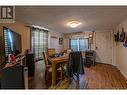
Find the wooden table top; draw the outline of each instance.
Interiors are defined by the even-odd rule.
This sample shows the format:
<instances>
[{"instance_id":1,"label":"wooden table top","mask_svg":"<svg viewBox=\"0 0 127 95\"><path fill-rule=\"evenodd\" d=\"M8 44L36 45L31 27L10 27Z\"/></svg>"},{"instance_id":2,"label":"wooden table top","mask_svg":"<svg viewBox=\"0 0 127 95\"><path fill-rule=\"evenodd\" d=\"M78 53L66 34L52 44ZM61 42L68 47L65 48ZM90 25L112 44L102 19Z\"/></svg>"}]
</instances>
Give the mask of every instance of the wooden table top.
<instances>
[{"instance_id":1,"label":"wooden table top","mask_svg":"<svg viewBox=\"0 0 127 95\"><path fill-rule=\"evenodd\" d=\"M49 59L52 63L56 63L69 61L68 60L68 56L59 56L61 57L49 58Z\"/></svg>"}]
</instances>

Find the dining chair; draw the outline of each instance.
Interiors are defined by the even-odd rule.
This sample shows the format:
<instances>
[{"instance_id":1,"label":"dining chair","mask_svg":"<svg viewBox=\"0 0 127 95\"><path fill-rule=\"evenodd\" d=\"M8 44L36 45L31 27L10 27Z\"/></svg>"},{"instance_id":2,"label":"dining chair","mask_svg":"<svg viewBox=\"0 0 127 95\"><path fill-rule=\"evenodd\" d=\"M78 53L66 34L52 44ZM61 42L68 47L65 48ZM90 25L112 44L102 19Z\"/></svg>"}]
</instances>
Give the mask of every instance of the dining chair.
<instances>
[{"instance_id":1,"label":"dining chair","mask_svg":"<svg viewBox=\"0 0 127 95\"><path fill-rule=\"evenodd\" d=\"M47 51L48 56L50 56L56 53L55 48L48 48Z\"/></svg>"},{"instance_id":2,"label":"dining chair","mask_svg":"<svg viewBox=\"0 0 127 95\"><path fill-rule=\"evenodd\" d=\"M50 76L50 72L52 72L52 64L48 61L48 57L46 52L43 52L43 56L45 65L45 81L47 82L51 82ZM62 80L63 78L63 68L61 64L60 63L59 68L57 65L57 73L60 72L60 79L59 76L57 80Z\"/></svg>"},{"instance_id":3,"label":"dining chair","mask_svg":"<svg viewBox=\"0 0 127 95\"><path fill-rule=\"evenodd\" d=\"M77 88L79 88L79 83L80 79L79 75L81 74L82 76L84 73L84 69L83 60L82 53L80 52L71 52L69 55L69 61L68 59L67 69L66 67L68 77L72 80L72 79L76 80Z\"/></svg>"},{"instance_id":4,"label":"dining chair","mask_svg":"<svg viewBox=\"0 0 127 95\"><path fill-rule=\"evenodd\" d=\"M70 48L67 49L67 53L68 55L71 51L72 53L72 49Z\"/></svg>"}]
</instances>

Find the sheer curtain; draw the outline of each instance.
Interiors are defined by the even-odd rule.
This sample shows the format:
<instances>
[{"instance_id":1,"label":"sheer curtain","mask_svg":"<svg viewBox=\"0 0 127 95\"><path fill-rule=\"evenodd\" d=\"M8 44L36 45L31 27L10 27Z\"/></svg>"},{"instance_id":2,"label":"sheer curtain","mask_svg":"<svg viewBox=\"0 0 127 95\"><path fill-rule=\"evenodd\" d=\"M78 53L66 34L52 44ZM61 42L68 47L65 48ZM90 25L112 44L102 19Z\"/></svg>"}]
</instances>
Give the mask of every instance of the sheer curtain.
<instances>
[{"instance_id":1,"label":"sheer curtain","mask_svg":"<svg viewBox=\"0 0 127 95\"><path fill-rule=\"evenodd\" d=\"M48 31L46 30L35 28L32 27L31 30L31 48L32 52L35 54L35 60L39 60L43 58L42 52L45 52L47 50L48 46Z\"/></svg>"}]
</instances>

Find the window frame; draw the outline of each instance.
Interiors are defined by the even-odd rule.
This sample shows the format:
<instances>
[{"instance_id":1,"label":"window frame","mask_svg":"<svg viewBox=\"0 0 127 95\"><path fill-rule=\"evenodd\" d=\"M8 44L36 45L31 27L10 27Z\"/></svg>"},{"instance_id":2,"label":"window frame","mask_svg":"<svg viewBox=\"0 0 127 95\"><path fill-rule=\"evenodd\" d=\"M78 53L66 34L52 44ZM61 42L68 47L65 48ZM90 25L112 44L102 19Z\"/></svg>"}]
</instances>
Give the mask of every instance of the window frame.
<instances>
[{"instance_id":1,"label":"window frame","mask_svg":"<svg viewBox=\"0 0 127 95\"><path fill-rule=\"evenodd\" d=\"M71 40L78 40L78 51L81 51L79 50L80 46L80 39L87 39L88 41L88 50L89 48L89 38L71 38L73 39L69 39L69 48L73 49L71 47Z\"/></svg>"}]
</instances>

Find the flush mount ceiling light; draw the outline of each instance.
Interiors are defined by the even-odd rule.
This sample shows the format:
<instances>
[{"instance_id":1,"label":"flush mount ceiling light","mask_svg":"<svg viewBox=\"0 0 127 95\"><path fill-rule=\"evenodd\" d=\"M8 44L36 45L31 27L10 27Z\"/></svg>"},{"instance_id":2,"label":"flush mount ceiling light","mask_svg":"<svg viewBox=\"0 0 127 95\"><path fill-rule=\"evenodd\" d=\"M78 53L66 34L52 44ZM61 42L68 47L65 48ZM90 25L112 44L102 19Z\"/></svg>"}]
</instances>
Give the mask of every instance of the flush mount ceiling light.
<instances>
[{"instance_id":1,"label":"flush mount ceiling light","mask_svg":"<svg viewBox=\"0 0 127 95\"><path fill-rule=\"evenodd\" d=\"M82 24L81 22L77 21L71 21L67 23L67 26L72 27L70 28L75 28Z\"/></svg>"}]
</instances>

